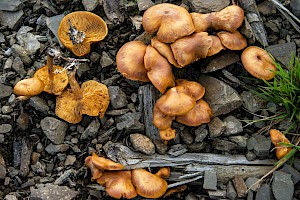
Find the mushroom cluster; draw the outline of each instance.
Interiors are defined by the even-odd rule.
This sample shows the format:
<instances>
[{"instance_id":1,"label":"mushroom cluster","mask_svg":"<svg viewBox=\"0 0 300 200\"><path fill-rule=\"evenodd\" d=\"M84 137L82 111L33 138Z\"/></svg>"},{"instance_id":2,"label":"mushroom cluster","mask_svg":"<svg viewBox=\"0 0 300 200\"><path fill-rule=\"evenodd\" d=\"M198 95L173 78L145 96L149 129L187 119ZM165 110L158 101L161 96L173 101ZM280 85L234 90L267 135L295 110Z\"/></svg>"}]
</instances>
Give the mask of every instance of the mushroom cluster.
<instances>
[{"instance_id":1,"label":"mushroom cluster","mask_svg":"<svg viewBox=\"0 0 300 200\"><path fill-rule=\"evenodd\" d=\"M165 167L160 169L156 174L153 174L144 169L124 170L124 166L122 164L116 163L108 159L101 157L94 153L93 152L92 156L88 156L85 160L85 165L91 170L92 180L96 180L99 184L103 186L108 195L114 198L118 199L122 198L131 199L139 195L146 198L158 198L164 195L167 189L168 185L166 181L162 178L166 178L170 176L170 169Z\"/></svg>"},{"instance_id":2,"label":"mushroom cluster","mask_svg":"<svg viewBox=\"0 0 300 200\"><path fill-rule=\"evenodd\" d=\"M160 132L160 136L162 140L167 141L175 138L176 134L175 130L171 128L173 120L175 120L180 123L190 126L198 126L204 123L209 123L211 118L213 114L211 109L208 103L202 99L205 93L205 89L202 85L198 83L193 81L188 81L183 79L179 79L175 81L176 85L170 89L163 95L158 99L154 107L153 116L153 121L154 125L158 128Z\"/></svg>"}]
</instances>

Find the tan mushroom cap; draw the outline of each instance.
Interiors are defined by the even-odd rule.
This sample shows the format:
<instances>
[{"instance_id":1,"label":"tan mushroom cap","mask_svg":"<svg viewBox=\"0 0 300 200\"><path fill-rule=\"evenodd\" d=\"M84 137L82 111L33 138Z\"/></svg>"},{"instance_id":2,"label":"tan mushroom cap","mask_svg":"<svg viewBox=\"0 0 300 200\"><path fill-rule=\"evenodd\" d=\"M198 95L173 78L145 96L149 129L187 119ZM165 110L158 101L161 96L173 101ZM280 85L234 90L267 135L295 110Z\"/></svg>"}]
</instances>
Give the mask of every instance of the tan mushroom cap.
<instances>
[{"instance_id":1,"label":"tan mushroom cap","mask_svg":"<svg viewBox=\"0 0 300 200\"><path fill-rule=\"evenodd\" d=\"M168 178L169 177L171 172L170 173L170 168L168 167L162 167L164 168L160 168L159 170L155 175L160 177L163 178Z\"/></svg>"},{"instance_id":2,"label":"tan mushroom cap","mask_svg":"<svg viewBox=\"0 0 300 200\"><path fill-rule=\"evenodd\" d=\"M169 62L170 63L176 67L180 67L175 59L171 48L169 44L164 43L158 40L157 37L153 37L152 39L151 37L151 46L155 48L160 54L166 58Z\"/></svg>"},{"instance_id":3,"label":"tan mushroom cap","mask_svg":"<svg viewBox=\"0 0 300 200\"><path fill-rule=\"evenodd\" d=\"M238 31L232 32L225 31L221 31L217 33L217 35L220 39L222 44L228 49L233 50L241 50L247 47L247 41L245 37L239 32Z\"/></svg>"},{"instance_id":4,"label":"tan mushroom cap","mask_svg":"<svg viewBox=\"0 0 300 200\"><path fill-rule=\"evenodd\" d=\"M161 139L165 141L168 141L174 139L176 136L176 130L171 128L171 127L168 128L163 130L159 130L160 136Z\"/></svg>"},{"instance_id":5,"label":"tan mushroom cap","mask_svg":"<svg viewBox=\"0 0 300 200\"><path fill-rule=\"evenodd\" d=\"M58 30L58 36L63 45L70 50L77 56L83 56L89 53L91 49L91 44L102 40L107 36L108 30L107 26L104 20L99 16L90 12L86 11L77 11L69 14L64 17L60 23ZM69 19L73 26L75 26L77 30L85 33L85 37L82 43L77 44L73 44L72 40L70 38L69 32L70 26Z\"/></svg>"},{"instance_id":6,"label":"tan mushroom cap","mask_svg":"<svg viewBox=\"0 0 300 200\"><path fill-rule=\"evenodd\" d=\"M115 162L110 160L103 157L99 157L96 153L92 153L92 164L96 166L95 167L101 170L123 170L124 168L124 166L122 164L118 163Z\"/></svg>"},{"instance_id":7,"label":"tan mushroom cap","mask_svg":"<svg viewBox=\"0 0 300 200\"><path fill-rule=\"evenodd\" d=\"M183 86L187 88L188 88L189 92L185 92L186 94L191 95L196 99L194 100L198 100L200 99L204 96L205 92L205 87L203 86L199 83L194 81L190 81L183 79L177 79L175 82L177 87L178 86Z\"/></svg>"},{"instance_id":8,"label":"tan mushroom cap","mask_svg":"<svg viewBox=\"0 0 300 200\"><path fill-rule=\"evenodd\" d=\"M95 180L101 177L102 173L102 170L99 169L95 167L95 166L92 161L93 160L92 156L88 156L85 160L85 164L91 171L92 176L91 180Z\"/></svg>"},{"instance_id":9,"label":"tan mushroom cap","mask_svg":"<svg viewBox=\"0 0 300 200\"><path fill-rule=\"evenodd\" d=\"M202 99L201 99L199 100L198 100L194 108L187 112L186 114L182 115L176 117L176 121L183 124L190 126L199 126L204 123L209 123L211 118L213 114L209 104Z\"/></svg>"},{"instance_id":10,"label":"tan mushroom cap","mask_svg":"<svg viewBox=\"0 0 300 200\"><path fill-rule=\"evenodd\" d=\"M202 58L206 58L208 53L208 51L211 47L213 42L211 37L209 36L207 32L201 32L199 33L193 33L192 35L181 38L177 40L173 43L171 44L171 48L173 52L175 58L178 64L182 67L183 67L196 61Z\"/></svg>"},{"instance_id":11,"label":"tan mushroom cap","mask_svg":"<svg viewBox=\"0 0 300 200\"><path fill-rule=\"evenodd\" d=\"M59 118L63 119L68 122L74 124L79 123L82 119L82 117L81 110L76 108L80 107L80 101L78 101L77 96L70 90L66 90L60 95L56 97L56 104L55 113Z\"/></svg>"},{"instance_id":12,"label":"tan mushroom cap","mask_svg":"<svg viewBox=\"0 0 300 200\"><path fill-rule=\"evenodd\" d=\"M120 73L126 78L133 80L136 80L144 82L148 82L150 81L147 75L147 70L145 69L144 62L144 58L146 51L147 45L140 41L130 41L122 46L119 50L116 57L117 68Z\"/></svg>"},{"instance_id":13,"label":"tan mushroom cap","mask_svg":"<svg viewBox=\"0 0 300 200\"><path fill-rule=\"evenodd\" d=\"M280 159L285 156L288 152L292 150L292 148L291 147L287 147L280 144L278 143L283 142L289 144L290 144L290 141L286 138L284 134L278 130L274 129L271 129L270 132L270 137L273 144L274 144L276 148L277 146L276 151L276 156L279 160Z\"/></svg>"},{"instance_id":14,"label":"tan mushroom cap","mask_svg":"<svg viewBox=\"0 0 300 200\"><path fill-rule=\"evenodd\" d=\"M68 77L66 71L63 71L63 67L55 65L53 67L54 72L55 70L62 71L61 73L54 74L54 80L52 85L52 89L51 91L51 86L49 76L48 66L44 66L40 68L35 72L34 77L39 79L44 83L45 87L44 86L44 91L51 94L60 95L65 88L68 84Z\"/></svg>"},{"instance_id":15,"label":"tan mushroom cap","mask_svg":"<svg viewBox=\"0 0 300 200\"><path fill-rule=\"evenodd\" d=\"M194 25L195 28L195 32L204 32L208 30L212 25L212 15L208 13L209 14L196 13L194 12L189 14L191 15Z\"/></svg>"},{"instance_id":16,"label":"tan mushroom cap","mask_svg":"<svg viewBox=\"0 0 300 200\"><path fill-rule=\"evenodd\" d=\"M166 181L158 176L152 174L144 169L135 169L133 170L132 171L132 182L135 187L138 194L143 197L150 198L158 198L160 197L166 192L168 185Z\"/></svg>"},{"instance_id":17,"label":"tan mushroom cap","mask_svg":"<svg viewBox=\"0 0 300 200\"><path fill-rule=\"evenodd\" d=\"M170 116L166 115L159 110L155 104L153 111L153 122L154 126L158 128L159 129L163 129L163 130L168 128L171 127L172 123L175 118L174 116Z\"/></svg>"},{"instance_id":18,"label":"tan mushroom cap","mask_svg":"<svg viewBox=\"0 0 300 200\"><path fill-rule=\"evenodd\" d=\"M143 16L142 23L144 30L149 33L155 33L157 30L157 39L165 43L171 43L180 38L192 34L195 30L192 19L188 11L182 7L173 4L165 3L161 3L163 4L158 4L151 7L146 10Z\"/></svg>"},{"instance_id":19,"label":"tan mushroom cap","mask_svg":"<svg viewBox=\"0 0 300 200\"><path fill-rule=\"evenodd\" d=\"M93 80L90 80L85 82L81 85L81 89L83 93L83 97L81 101L82 103L82 111L81 109L82 114L86 114L90 116L98 116L101 118L103 117L107 109L110 102L110 99L108 90L107 86L103 84Z\"/></svg>"},{"instance_id":20,"label":"tan mushroom cap","mask_svg":"<svg viewBox=\"0 0 300 200\"><path fill-rule=\"evenodd\" d=\"M148 45L146 49L146 53L144 57L144 64L147 71L148 69L147 75L151 82L162 94L165 93L165 92L168 87L172 87L175 86L175 80L172 71L172 67L166 58L159 54L157 50L150 45Z\"/></svg>"},{"instance_id":21,"label":"tan mushroom cap","mask_svg":"<svg viewBox=\"0 0 300 200\"><path fill-rule=\"evenodd\" d=\"M243 52L241 56L241 60L244 67L251 75L259 79L267 80L271 80L275 76L276 66L274 62L268 53L263 49L259 47L255 46L248 46Z\"/></svg>"},{"instance_id":22,"label":"tan mushroom cap","mask_svg":"<svg viewBox=\"0 0 300 200\"><path fill-rule=\"evenodd\" d=\"M213 43L212 41L212 46L209 48L207 56L212 56L218 53L222 50L225 50L226 48L222 43L219 37L214 35L210 35L210 38L211 36Z\"/></svg>"},{"instance_id":23,"label":"tan mushroom cap","mask_svg":"<svg viewBox=\"0 0 300 200\"><path fill-rule=\"evenodd\" d=\"M108 195L116 199L124 198L129 199L131 199L137 196L137 194L136 190L131 181L131 171L115 171L113 172L105 171L99 179L97 179L97 182L101 185L105 187L105 191L106 191Z\"/></svg>"},{"instance_id":24,"label":"tan mushroom cap","mask_svg":"<svg viewBox=\"0 0 300 200\"><path fill-rule=\"evenodd\" d=\"M44 91L44 84L40 79L36 78L27 78L29 79L24 79L18 82L14 87L14 94L18 95L19 96L34 96L39 94Z\"/></svg>"},{"instance_id":25,"label":"tan mushroom cap","mask_svg":"<svg viewBox=\"0 0 300 200\"><path fill-rule=\"evenodd\" d=\"M180 91L182 86L175 86L177 87L173 87L170 89L163 95L157 100L156 105L158 107L160 111L167 115L172 116L182 115L186 113L194 107L196 103L195 98Z\"/></svg>"}]
</instances>

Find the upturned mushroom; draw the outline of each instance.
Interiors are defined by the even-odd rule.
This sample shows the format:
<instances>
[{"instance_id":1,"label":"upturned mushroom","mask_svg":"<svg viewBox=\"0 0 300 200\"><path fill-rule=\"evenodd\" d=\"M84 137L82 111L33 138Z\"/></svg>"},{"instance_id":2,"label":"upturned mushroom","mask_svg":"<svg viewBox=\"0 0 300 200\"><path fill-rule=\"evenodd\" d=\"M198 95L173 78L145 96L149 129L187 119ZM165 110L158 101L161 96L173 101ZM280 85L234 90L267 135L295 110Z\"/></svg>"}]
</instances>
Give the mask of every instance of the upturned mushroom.
<instances>
[{"instance_id":1,"label":"upturned mushroom","mask_svg":"<svg viewBox=\"0 0 300 200\"><path fill-rule=\"evenodd\" d=\"M173 4L165 3L161 3L163 4L158 4L151 7L146 10L143 16L142 23L144 30L149 33L153 33L157 32L157 38L162 42L167 43L171 43L180 38L192 34L195 30L194 25L191 17L188 11L182 7Z\"/></svg>"},{"instance_id":2,"label":"upturned mushroom","mask_svg":"<svg viewBox=\"0 0 300 200\"><path fill-rule=\"evenodd\" d=\"M275 64L271 55L263 49L259 47L255 46L248 46L243 52L241 56L241 60L244 67L251 75L259 79L268 80L270 80L274 78L276 69L277 69Z\"/></svg>"},{"instance_id":3,"label":"upturned mushroom","mask_svg":"<svg viewBox=\"0 0 300 200\"><path fill-rule=\"evenodd\" d=\"M105 171L100 178L97 179L97 182L104 187L108 195L116 199L124 198L129 199L131 199L137 196L137 193L135 188L132 183L131 178L132 178L131 171L116 171L112 172L108 171Z\"/></svg>"},{"instance_id":4,"label":"upturned mushroom","mask_svg":"<svg viewBox=\"0 0 300 200\"><path fill-rule=\"evenodd\" d=\"M29 79L24 79L18 82L17 83L14 87L14 94L18 95L20 100L25 100L31 97L39 94L44 91L44 84L40 79L36 78L27 78Z\"/></svg>"},{"instance_id":5,"label":"upturned mushroom","mask_svg":"<svg viewBox=\"0 0 300 200\"><path fill-rule=\"evenodd\" d=\"M60 40L65 47L70 50L77 56L83 56L89 53L91 49L91 44L103 40L106 36L108 32L107 26L104 20L99 16L90 12L84 11L77 11L69 14L64 17L60 23L58 30L58 36Z\"/></svg>"},{"instance_id":6,"label":"upturned mushroom","mask_svg":"<svg viewBox=\"0 0 300 200\"><path fill-rule=\"evenodd\" d=\"M221 31L217 33L217 35L220 39L222 44L228 49L233 50L241 50L247 47L247 41L245 37L238 31L232 32L225 31Z\"/></svg>"},{"instance_id":7,"label":"upturned mushroom","mask_svg":"<svg viewBox=\"0 0 300 200\"><path fill-rule=\"evenodd\" d=\"M135 80L144 82L148 82L150 81L147 75L147 71L145 68L144 62L144 58L146 51L147 45L139 41L130 41L132 42L125 43L119 50L116 57L117 68L120 73L126 78L130 79L131 80Z\"/></svg>"},{"instance_id":8,"label":"upturned mushroom","mask_svg":"<svg viewBox=\"0 0 300 200\"><path fill-rule=\"evenodd\" d=\"M271 129L270 132L270 137L272 142L275 146L276 150L276 156L278 159L279 160L283 157L290 151L292 150L292 147L287 147L282 144L280 144L280 142L290 144L290 141L286 138L284 134L279 131L275 129Z\"/></svg>"},{"instance_id":9,"label":"upturned mushroom","mask_svg":"<svg viewBox=\"0 0 300 200\"><path fill-rule=\"evenodd\" d=\"M72 89L64 91L61 95L56 98L56 105L55 112L57 116L61 118L70 123L76 124L80 122L83 114L91 116L98 116L101 118L103 117L108 107L109 103L109 97L108 90L107 86L103 84L93 80L87 81L83 83L80 87L75 77L75 71L72 71L69 77L69 82Z\"/></svg>"},{"instance_id":10,"label":"upturned mushroom","mask_svg":"<svg viewBox=\"0 0 300 200\"><path fill-rule=\"evenodd\" d=\"M136 169L132 170L132 182L136 189L137 193L138 194L143 197L148 198L158 198L162 196L166 192L168 185L166 181L158 175L152 174L144 169Z\"/></svg>"},{"instance_id":11,"label":"upturned mushroom","mask_svg":"<svg viewBox=\"0 0 300 200\"><path fill-rule=\"evenodd\" d=\"M150 45L148 45L146 49L146 52L144 58L144 62L145 68L147 71L147 75L151 82L162 94L165 93L165 92L168 87L172 87L175 86L175 80L172 71L172 67L166 58L165 58L154 48Z\"/></svg>"}]
</instances>

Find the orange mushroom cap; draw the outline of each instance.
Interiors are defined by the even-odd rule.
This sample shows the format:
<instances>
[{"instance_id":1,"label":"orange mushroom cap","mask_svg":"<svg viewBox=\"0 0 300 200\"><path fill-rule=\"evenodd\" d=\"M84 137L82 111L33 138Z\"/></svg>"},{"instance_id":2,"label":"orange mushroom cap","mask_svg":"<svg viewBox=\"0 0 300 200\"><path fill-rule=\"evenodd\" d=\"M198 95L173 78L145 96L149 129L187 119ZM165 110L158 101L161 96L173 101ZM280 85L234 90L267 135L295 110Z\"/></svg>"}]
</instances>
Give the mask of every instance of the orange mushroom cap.
<instances>
[{"instance_id":1,"label":"orange mushroom cap","mask_svg":"<svg viewBox=\"0 0 300 200\"><path fill-rule=\"evenodd\" d=\"M173 195L171 194L182 192L187 189L187 185L182 185L175 188L172 188L166 191L166 192L163 197L163 198Z\"/></svg>"},{"instance_id":2,"label":"orange mushroom cap","mask_svg":"<svg viewBox=\"0 0 300 200\"><path fill-rule=\"evenodd\" d=\"M182 7L172 4L167 3L158 4L153 6L146 10L143 16L142 23L144 30L149 33L155 33L157 30L157 38L161 41L165 43L171 43L180 38L189 35L194 32L195 29L193 23L192 19L188 11Z\"/></svg>"},{"instance_id":3,"label":"orange mushroom cap","mask_svg":"<svg viewBox=\"0 0 300 200\"><path fill-rule=\"evenodd\" d=\"M91 49L91 44L95 42L99 42L105 38L108 32L107 26L104 20L99 16L90 12L86 11L77 11L69 14L64 17L60 23L58 30L58 36L63 45L70 50L77 56L83 56L89 53ZM70 36L70 27L71 25L75 27L76 30L84 33L85 35L82 42L77 43L72 40Z\"/></svg>"},{"instance_id":4,"label":"orange mushroom cap","mask_svg":"<svg viewBox=\"0 0 300 200\"><path fill-rule=\"evenodd\" d=\"M108 90L107 86L103 84L93 80L90 80L85 82L81 85L81 89L83 93L83 97L81 101L82 103L82 114L85 114L91 116L98 116L101 118L103 117L107 109L110 102L110 99Z\"/></svg>"},{"instance_id":5,"label":"orange mushroom cap","mask_svg":"<svg viewBox=\"0 0 300 200\"><path fill-rule=\"evenodd\" d=\"M60 73L54 74L53 80L53 84L51 85L50 81L49 76L48 66L47 65L40 68L35 72L34 77L39 79L44 83L45 87L44 86L44 91L51 94L60 95L65 88L68 84L68 77L66 71L63 71L63 67L55 65L53 67L54 70L62 71Z\"/></svg>"},{"instance_id":6,"label":"orange mushroom cap","mask_svg":"<svg viewBox=\"0 0 300 200\"><path fill-rule=\"evenodd\" d=\"M204 32L208 30L212 25L212 16L209 12L208 14L197 13L194 12L189 14L191 15L194 24L195 30L195 32Z\"/></svg>"},{"instance_id":7,"label":"orange mushroom cap","mask_svg":"<svg viewBox=\"0 0 300 200\"><path fill-rule=\"evenodd\" d=\"M251 75L259 79L270 80L275 77L276 66L274 62L268 53L263 49L259 47L253 46L248 46L243 52L241 56L241 60L244 67Z\"/></svg>"},{"instance_id":8,"label":"orange mushroom cap","mask_svg":"<svg viewBox=\"0 0 300 200\"><path fill-rule=\"evenodd\" d=\"M245 37L239 32L238 31L232 32L225 31L221 31L217 33L217 35L220 39L222 44L228 49L233 50L241 50L247 47L247 41Z\"/></svg>"},{"instance_id":9,"label":"orange mushroom cap","mask_svg":"<svg viewBox=\"0 0 300 200\"><path fill-rule=\"evenodd\" d=\"M194 81L190 81L183 79L177 79L175 82L177 87L178 86L182 86L186 87L189 91L190 92L185 94L191 95L196 99L194 100L198 100L200 99L204 96L205 92L205 87L203 86L199 83Z\"/></svg>"},{"instance_id":10,"label":"orange mushroom cap","mask_svg":"<svg viewBox=\"0 0 300 200\"><path fill-rule=\"evenodd\" d=\"M104 171L102 175L97 181L100 185L104 186L106 191L108 195L114 198L118 199L122 198L131 199L137 196L137 194L136 190L131 181L131 171L113 171L115 172Z\"/></svg>"},{"instance_id":11,"label":"orange mushroom cap","mask_svg":"<svg viewBox=\"0 0 300 200\"><path fill-rule=\"evenodd\" d=\"M181 38L177 40L173 43L171 44L171 48L173 52L175 58L178 64L182 67L183 67L196 61L202 58L206 58L208 53L208 51L211 47L213 42L211 37L210 36L209 37L207 32L202 32L198 33L193 33L192 35Z\"/></svg>"},{"instance_id":12,"label":"orange mushroom cap","mask_svg":"<svg viewBox=\"0 0 300 200\"><path fill-rule=\"evenodd\" d=\"M207 56L212 56L218 53L222 50L225 50L226 48L222 43L219 37L214 35L210 35L210 36L212 39L212 46L209 48Z\"/></svg>"},{"instance_id":13,"label":"orange mushroom cap","mask_svg":"<svg viewBox=\"0 0 300 200\"><path fill-rule=\"evenodd\" d=\"M92 164L97 168L101 170L123 170L124 168L124 166L122 164L114 162L110 160L103 157L99 157L96 153L92 153Z\"/></svg>"},{"instance_id":14,"label":"orange mushroom cap","mask_svg":"<svg viewBox=\"0 0 300 200\"><path fill-rule=\"evenodd\" d=\"M132 171L132 182L135 187L138 194L143 197L150 198L158 198L160 197L166 192L168 185L166 181L158 176L152 174L144 169L135 169L133 170Z\"/></svg>"},{"instance_id":15,"label":"orange mushroom cap","mask_svg":"<svg viewBox=\"0 0 300 200\"><path fill-rule=\"evenodd\" d=\"M171 128L171 127L168 128L163 130L159 130L160 136L161 139L165 141L168 141L174 139L176 136L176 130Z\"/></svg>"},{"instance_id":16,"label":"orange mushroom cap","mask_svg":"<svg viewBox=\"0 0 300 200\"><path fill-rule=\"evenodd\" d=\"M139 41L130 41L122 46L119 50L116 57L117 68L120 73L125 77L132 80L136 80L144 82L148 82L150 81L147 75L147 70L145 69L144 62L144 57L146 52L146 48L147 46L143 43Z\"/></svg>"},{"instance_id":17,"label":"orange mushroom cap","mask_svg":"<svg viewBox=\"0 0 300 200\"><path fill-rule=\"evenodd\" d=\"M91 171L92 176L91 180L95 180L101 177L102 175L102 171L100 169L96 168L92 161L93 160L92 156L88 156L85 160L85 164Z\"/></svg>"},{"instance_id":18,"label":"orange mushroom cap","mask_svg":"<svg viewBox=\"0 0 300 200\"><path fill-rule=\"evenodd\" d=\"M166 115L159 110L155 104L153 112L153 120L154 126L158 128L159 129L166 129L170 127L171 127L172 123L175 118L174 116L170 116Z\"/></svg>"},{"instance_id":19,"label":"orange mushroom cap","mask_svg":"<svg viewBox=\"0 0 300 200\"><path fill-rule=\"evenodd\" d=\"M276 149L276 156L279 160L280 159L285 156L288 152L292 150L292 147L286 147L281 144L278 143L283 142L289 144L290 144L290 142L285 136L285 135L278 130L274 129L271 129L270 132L270 137L273 144L275 145Z\"/></svg>"},{"instance_id":20,"label":"orange mushroom cap","mask_svg":"<svg viewBox=\"0 0 300 200\"><path fill-rule=\"evenodd\" d=\"M198 126L204 123L209 123L211 118L213 114L209 104L202 99L201 99L199 100L198 100L194 108L187 112L186 114L182 115L176 117L176 121L183 124L190 126Z\"/></svg>"},{"instance_id":21,"label":"orange mushroom cap","mask_svg":"<svg viewBox=\"0 0 300 200\"><path fill-rule=\"evenodd\" d=\"M144 64L147 71L148 69L147 75L151 82L162 94L165 93L165 92L168 87L172 87L175 86L175 80L172 71L172 67L165 57L159 54L157 50L150 45L148 45L146 49L146 53L144 57Z\"/></svg>"},{"instance_id":22,"label":"orange mushroom cap","mask_svg":"<svg viewBox=\"0 0 300 200\"><path fill-rule=\"evenodd\" d=\"M167 115L172 116L182 115L186 113L190 110L195 106L196 102L195 98L185 93L180 91L182 86L177 86L170 89L163 95L157 100L156 105L159 109L162 112Z\"/></svg>"},{"instance_id":23,"label":"orange mushroom cap","mask_svg":"<svg viewBox=\"0 0 300 200\"><path fill-rule=\"evenodd\" d=\"M36 78L27 78L29 79L24 79L18 82L14 87L14 92L16 95L23 96L34 96L39 94L44 91L44 84L40 79Z\"/></svg>"},{"instance_id":24,"label":"orange mushroom cap","mask_svg":"<svg viewBox=\"0 0 300 200\"><path fill-rule=\"evenodd\" d=\"M169 177L171 172L170 173L170 168L168 167L162 167L164 168L160 168L159 170L155 175L160 177L163 178L168 178Z\"/></svg>"}]
</instances>

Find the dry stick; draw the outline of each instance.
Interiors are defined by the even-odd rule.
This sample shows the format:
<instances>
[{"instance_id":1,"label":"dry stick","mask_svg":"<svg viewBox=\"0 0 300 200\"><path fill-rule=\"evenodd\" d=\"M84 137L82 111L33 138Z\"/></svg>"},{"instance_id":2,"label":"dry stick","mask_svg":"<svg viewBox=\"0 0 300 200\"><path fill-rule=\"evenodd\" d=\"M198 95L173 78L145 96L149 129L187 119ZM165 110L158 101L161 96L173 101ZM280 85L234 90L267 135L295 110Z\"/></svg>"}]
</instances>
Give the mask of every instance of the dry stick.
<instances>
[{"instance_id":1,"label":"dry stick","mask_svg":"<svg viewBox=\"0 0 300 200\"><path fill-rule=\"evenodd\" d=\"M75 112L76 116L80 116L81 114L82 104L81 100L83 97L82 91L75 77L76 71L77 70L74 70L68 74L69 82L69 83L71 87L71 88L73 95L74 93L75 99L77 102L77 104L75 108Z\"/></svg>"},{"instance_id":2,"label":"dry stick","mask_svg":"<svg viewBox=\"0 0 300 200\"><path fill-rule=\"evenodd\" d=\"M53 61L54 57L52 55L48 54L47 55L47 64L49 77L50 89L51 93L53 93L54 83L54 72Z\"/></svg>"}]
</instances>

